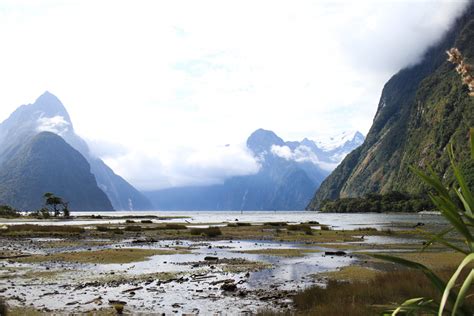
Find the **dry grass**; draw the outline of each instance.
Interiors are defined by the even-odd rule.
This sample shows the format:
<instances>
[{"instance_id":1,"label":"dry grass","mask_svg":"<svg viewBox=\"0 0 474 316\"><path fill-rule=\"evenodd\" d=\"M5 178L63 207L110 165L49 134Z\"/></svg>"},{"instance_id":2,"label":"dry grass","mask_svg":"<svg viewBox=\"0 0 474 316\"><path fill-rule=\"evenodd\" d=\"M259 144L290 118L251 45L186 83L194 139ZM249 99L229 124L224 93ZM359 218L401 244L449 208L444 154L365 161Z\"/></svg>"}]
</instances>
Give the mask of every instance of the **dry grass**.
<instances>
[{"instance_id":1,"label":"dry grass","mask_svg":"<svg viewBox=\"0 0 474 316\"><path fill-rule=\"evenodd\" d=\"M412 270L402 270L391 272L381 273L368 280L348 282L343 282L336 280L329 280L326 288L315 286L298 293L294 298L295 308L296 306L295 314L300 315L347 315L356 316L379 315L384 310L388 308L394 307L405 301L407 297L430 297L439 299L440 295L425 276L421 272ZM451 275L452 269L440 271L441 276L446 280ZM282 314L265 311L260 315L285 315ZM467 301L471 308L474 306L474 298L472 297Z\"/></svg>"},{"instance_id":2,"label":"dry grass","mask_svg":"<svg viewBox=\"0 0 474 316\"><path fill-rule=\"evenodd\" d=\"M121 249L107 249L92 251L71 252L57 253L49 255L36 255L17 259L18 262L31 263L35 263L53 261L60 261L71 262L86 263L109 264L113 263L118 264L143 261L152 256L157 255L166 255L182 253L190 253L182 250L164 250L123 248Z\"/></svg>"},{"instance_id":3,"label":"dry grass","mask_svg":"<svg viewBox=\"0 0 474 316\"><path fill-rule=\"evenodd\" d=\"M368 281L373 279L377 276L382 272L374 269L365 267L357 266L346 266L337 271L326 272L315 275L316 278L320 276L325 277L332 280L347 281Z\"/></svg>"},{"instance_id":4,"label":"dry grass","mask_svg":"<svg viewBox=\"0 0 474 316\"><path fill-rule=\"evenodd\" d=\"M3 233L17 233L21 232L30 233L39 233L37 232L44 233L83 233L85 230L81 227L69 225L42 225L22 224L17 225L10 225Z\"/></svg>"}]
</instances>

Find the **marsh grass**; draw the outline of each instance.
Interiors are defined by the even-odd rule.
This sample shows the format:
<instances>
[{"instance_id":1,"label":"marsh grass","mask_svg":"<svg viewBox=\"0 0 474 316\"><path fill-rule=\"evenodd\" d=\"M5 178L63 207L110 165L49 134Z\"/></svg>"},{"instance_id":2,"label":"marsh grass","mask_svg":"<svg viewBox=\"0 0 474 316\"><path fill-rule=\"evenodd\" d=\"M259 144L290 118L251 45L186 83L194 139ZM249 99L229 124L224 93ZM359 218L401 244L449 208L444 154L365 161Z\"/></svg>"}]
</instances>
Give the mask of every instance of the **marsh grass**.
<instances>
[{"instance_id":1,"label":"marsh grass","mask_svg":"<svg viewBox=\"0 0 474 316\"><path fill-rule=\"evenodd\" d=\"M338 280L329 280L325 288L317 286L311 287L296 294L293 298L295 309L290 315L347 315L356 316L379 315L388 307L393 306L402 302L408 297L435 297L440 298L440 293L420 271L404 269L399 271L388 272L377 274L368 280L360 280L351 282L347 282ZM444 279L448 279L453 270L451 269L446 269L438 272ZM262 316L271 315L286 315L282 313L267 311L263 311L258 315ZM468 302L472 307L474 303L474 297L469 297Z\"/></svg>"},{"instance_id":2,"label":"marsh grass","mask_svg":"<svg viewBox=\"0 0 474 316\"><path fill-rule=\"evenodd\" d=\"M288 225L287 228L288 231L301 231L308 235L313 235L313 231L310 225L306 224L299 224L295 225Z\"/></svg>"},{"instance_id":3,"label":"marsh grass","mask_svg":"<svg viewBox=\"0 0 474 316\"><path fill-rule=\"evenodd\" d=\"M204 228L192 228L190 231L191 235L197 236L204 235L208 237L216 237L222 235L222 232L219 227L215 227L211 226L212 227Z\"/></svg>"},{"instance_id":4,"label":"marsh grass","mask_svg":"<svg viewBox=\"0 0 474 316\"><path fill-rule=\"evenodd\" d=\"M85 263L109 264L114 263L119 264L123 263L138 262L144 261L149 257L156 255L168 255L182 253L189 253L188 251L174 250L149 249L129 248L122 248L120 249L105 249L92 251L70 252L56 253L49 255L35 255L17 259L18 262L33 263L59 261Z\"/></svg>"},{"instance_id":5,"label":"marsh grass","mask_svg":"<svg viewBox=\"0 0 474 316\"><path fill-rule=\"evenodd\" d=\"M70 225L41 225L23 224L18 225L11 225L3 232L8 233L28 232L53 233L81 233L85 232L84 228Z\"/></svg>"}]
</instances>

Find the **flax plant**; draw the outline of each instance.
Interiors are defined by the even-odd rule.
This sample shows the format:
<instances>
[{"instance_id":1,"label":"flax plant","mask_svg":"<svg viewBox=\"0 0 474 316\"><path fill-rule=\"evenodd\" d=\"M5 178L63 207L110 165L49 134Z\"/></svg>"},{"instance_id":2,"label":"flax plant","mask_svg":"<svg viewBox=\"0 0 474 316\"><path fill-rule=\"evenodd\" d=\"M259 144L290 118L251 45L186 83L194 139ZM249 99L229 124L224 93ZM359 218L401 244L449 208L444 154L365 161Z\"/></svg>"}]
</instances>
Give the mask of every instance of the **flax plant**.
<instances>
[{"instance_id":1,"label":"flax plant","mask_svg":"<svg viewBox=\"0 0 474 316\"><path fill-rule=\"evenodd\" d=\"M473 315L474 311L469 310L463 303L474 280L474 270L472 266L474 259L474 195L468 186L463 174L455 160L455 155L452 144L449 144L448 151L452 170L455 176L455 183L450 187L446 187L431 167L425 171L412 167L411 170L425 182L433 190L429 195L431 200L443 216L451 223L449 228L435 235L431 234L431 238L422 250L436 242L440 243L465 256L449 281L445 282L430 269L419 263L388 255L374 254L373 257L389 261L422 271L432 283L434 287L440 291L441 297L440 301L430 298L421 297L408 299L398 307L384 313L394 315L452 315ZM474 78L471 74L473 67L467 63L457 47L447 51L449 61L456 65L456 71L460 74L463 84L468 85L469 95L474 97ZM446 237L448 233L455 233L462 237L463 245L458 245L453 243ZM470 128L470 139L471 155L470 159L474 160L474 128ZM460 276L463 271L467 271L465 279L460 281ZM460 284L459 291L454 289Z\"/></svg>"}]
</instances>

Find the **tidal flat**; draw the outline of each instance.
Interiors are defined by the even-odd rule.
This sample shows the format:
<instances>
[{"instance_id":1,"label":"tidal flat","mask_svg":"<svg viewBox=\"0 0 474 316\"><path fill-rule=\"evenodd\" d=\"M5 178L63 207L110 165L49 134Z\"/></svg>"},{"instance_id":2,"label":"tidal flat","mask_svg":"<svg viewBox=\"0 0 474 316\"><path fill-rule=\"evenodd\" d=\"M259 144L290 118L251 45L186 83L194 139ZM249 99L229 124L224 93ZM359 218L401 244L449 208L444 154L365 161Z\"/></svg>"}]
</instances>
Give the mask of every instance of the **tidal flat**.
<instances>
[{"instance_id":1,"label":"tidal flat","mask_svg":"<svg viewBox=\"0 0 474 316\"><path fill-rule=\"evenodd\" d=\"M191 213L175 215L122 214L118 217L81 214L66 221L22 219L18 221L0 220L0 295L7 302L11 315L29 315L90 313L99 315L130 314L191 314L253 315L262 311L285 312L294 309L294 297L303 290L316 285L324 288L329 280L368 280L381 273L398 269L393 265L372 259L368 254L386 252L421 260L426 263L437 262L437 268L455 264L459 259L442 247L436 246L421 255L415 252L421 249L426 238L423 231L437 231L447 225L439 215L396 214L392 217L373 213L371 218L348 214L334 222L328 215L315 213L298 216L297 212L255 212L256 215L218 212L213 218Z\"/></svg>"}]
</instances>

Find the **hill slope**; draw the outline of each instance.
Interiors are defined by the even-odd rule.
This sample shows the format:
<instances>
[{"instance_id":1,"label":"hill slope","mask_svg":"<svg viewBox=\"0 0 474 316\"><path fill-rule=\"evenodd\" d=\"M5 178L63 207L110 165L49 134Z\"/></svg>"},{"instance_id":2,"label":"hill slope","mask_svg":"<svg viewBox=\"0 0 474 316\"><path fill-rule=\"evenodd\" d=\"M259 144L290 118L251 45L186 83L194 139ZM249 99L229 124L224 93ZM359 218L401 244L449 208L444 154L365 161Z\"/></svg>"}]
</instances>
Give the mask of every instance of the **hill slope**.
<instances>
[{"instance_id":1,"label":"hill slope","mask_svg":"<svg viewBox=\"0 0 474 316\"><path fill-rule=\"evenodd\" d=\"M50 131L60 136L68 143L82 154L88 161L99 186L107 195L115 210L148 210L152 208L151 204L147 198L121 177L116 174L99 158L92 155L86 142L75 133L73 125L67 110L58 98L49 92L45 92L32 104L22 105L10 115L10 117L0 124L0 164L14 154L18 147L26 138L31 137L42 131Z\"/></svg>"},{"instance_id":2,"label":"hill slope","mask_svg":"<svg viewBox=\"0 0 474 316\"><path fill-rule=\"evenodd\" d=\"M71 210L100 210L105 211L114 209L103 191L98 187L94 176L90 171L90 166L83 156L60 137L50 132L42 132L28 139L5 161L0 171L0 204L7 204L22 210L30 210L39 209L44 205L43 196L44 192L53 192L68 202Z\"/></svg>"},{"instance_id":3,"label":"hill slope","mask_svg":"<svg viewBox=\"0 0 474 316\"><path fill-rule=\"evenodd\" d=\"M318 210L324 200L345 197L357 197L371 192L384 193L392 191L402 191L415 194L425 191L422 183L408 170L410 165L425 167L429 164L444 178L448 180L453 178L448 170L449 160L446 151L447 144L451 141L455 143L460 160L468 155L467 138L469 126L474 126L474 100L468 96L466 87L461 84L459 77L453 69L453 65L446 61L446 50L454 46L459 48L470 62L474 62L474 8L471 4L463 16L459 19L440 43L428 50L424 58L419 64L402 70L391 78L384 87L372 126L363 145L351 152L323 183L308 206L309 210ZM465 165L469 180L474 184L474 167Z\"/></svg>"}]
</instances>

